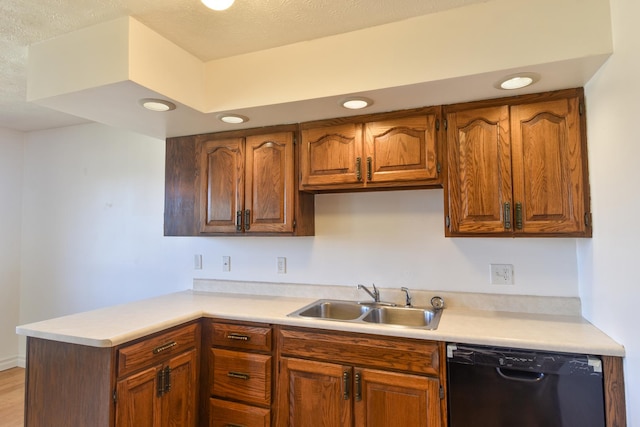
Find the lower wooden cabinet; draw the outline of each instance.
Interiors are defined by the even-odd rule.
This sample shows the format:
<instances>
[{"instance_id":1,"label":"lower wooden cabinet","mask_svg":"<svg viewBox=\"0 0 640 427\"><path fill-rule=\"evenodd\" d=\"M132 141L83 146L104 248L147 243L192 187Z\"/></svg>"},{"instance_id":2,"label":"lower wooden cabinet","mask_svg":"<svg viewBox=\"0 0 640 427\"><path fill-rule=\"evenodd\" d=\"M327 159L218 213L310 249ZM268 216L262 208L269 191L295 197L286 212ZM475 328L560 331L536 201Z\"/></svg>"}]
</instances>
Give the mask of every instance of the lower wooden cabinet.
<instances>
[{"instance_id":1,"label":"lower wooden cabinet","mask_svg":"<svg viewBox=\"0 0 640 427\"><path fill-rule=\"evenodd\" d=\"M198 419L198 414L199 354L200 328L199 324L194 323L170 332L158 335L122 348L118 352L118 377L115 396L115 427L195 427ZM130 369L142 368L131 373Z\"/></svg>"},{"instance_id":2,"label":"lower wooden cabinet","mask_svg":"<svg viewBox=\"0 0 640 427\"><path fill-rule=\"evenodd\" d=\"M442 406L444 402L441 390L441 378L444 373L440 365L441 346L437 343L407 339L381 338L359 334L316 332L282 329L279 337L281 356L279 368L277 427L440 427L444 425Z\"/></svg>"},{"instance_id":3,"label":"lower wooden cabinet","mask_svg":"<svg viewBox=\"0 0 640 427\"><path fill-rule=\"evenodd\" d=\"M197 383L197 351L193 349L167 361L163 364L149 368L118 381L116 391L117 395L116 410L116 427L145 427L182 426L187 427L196 425L197 401L196 397Z\"/></svg>"}]
</instances>

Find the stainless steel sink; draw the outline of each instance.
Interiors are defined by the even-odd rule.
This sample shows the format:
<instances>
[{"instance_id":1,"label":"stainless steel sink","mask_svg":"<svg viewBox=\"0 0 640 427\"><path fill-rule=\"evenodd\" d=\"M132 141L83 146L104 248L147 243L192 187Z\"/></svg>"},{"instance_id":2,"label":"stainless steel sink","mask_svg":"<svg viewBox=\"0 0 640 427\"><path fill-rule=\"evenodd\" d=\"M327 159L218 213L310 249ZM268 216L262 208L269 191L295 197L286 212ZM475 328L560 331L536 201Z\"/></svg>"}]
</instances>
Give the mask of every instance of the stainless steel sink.
<instances>
[{"instance_id":1,"label":"stainless steel sink","mask_svg":"<svg viewBox=\"0 0 640 427\"><path fill-rule=\"evenodd\" d=\"M291 316L307 317L332 320L352 320L360 318L364 314L368 312L371 308L370 306L359 304L357 302L333 300L320 300L291 314Z\"/></svg>"},{"instance_id":2,"label":"stainless steel sink","mask_svg":"<svg viewBox=\"0 0 640 427\"><path fill-rule=\"evenodd\" d=\"M362 319L364 322L389 325L398 326L423 328L432 329L436 329L439 321L442 310L433 310L421 308L401 307L381 307L370 310Z\"/></svg>"},{"instance_id":3,"label":"stainless steel sink","mask_svg":"<svg viewBox=\"0 0 640 427\"><path fill-rule=\"evenodd\" d=\"M321 299L289 314L289 317L307 318L347 322L376 324L388 326L426 329L433 330L437 328L442 313L441 309L437 310L428 308L391 306L383 303L367 303L352 301Z\"/></svg>"}]
</instances>

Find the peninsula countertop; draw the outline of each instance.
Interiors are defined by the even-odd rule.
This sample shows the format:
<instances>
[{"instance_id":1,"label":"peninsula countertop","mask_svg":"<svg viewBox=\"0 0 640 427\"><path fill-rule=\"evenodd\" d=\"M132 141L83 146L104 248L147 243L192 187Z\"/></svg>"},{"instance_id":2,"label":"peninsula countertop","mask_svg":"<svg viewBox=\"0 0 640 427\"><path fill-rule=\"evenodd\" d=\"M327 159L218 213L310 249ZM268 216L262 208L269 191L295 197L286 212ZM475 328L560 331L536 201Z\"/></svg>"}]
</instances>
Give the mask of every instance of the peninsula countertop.
<instances>
[{"instance_id":1,"label":"peninsula countertop","mask_svg":"<svg viewBox=\"0 0 640 427\"><path fill-rule=\"evenodd\" d=\"M290 317L286 315L320 298L314 297L239 294L189 290L144 300L90 311L19 326L15 329L19 335L96 347L113 347L183 323L201 318L217 318L313 328L462 343L623 357L625 353L625 348L579 315L529 313L488 309L484 310L454 307L445 308L437 330L432 330Z\"/></svg>"}]
</instances>

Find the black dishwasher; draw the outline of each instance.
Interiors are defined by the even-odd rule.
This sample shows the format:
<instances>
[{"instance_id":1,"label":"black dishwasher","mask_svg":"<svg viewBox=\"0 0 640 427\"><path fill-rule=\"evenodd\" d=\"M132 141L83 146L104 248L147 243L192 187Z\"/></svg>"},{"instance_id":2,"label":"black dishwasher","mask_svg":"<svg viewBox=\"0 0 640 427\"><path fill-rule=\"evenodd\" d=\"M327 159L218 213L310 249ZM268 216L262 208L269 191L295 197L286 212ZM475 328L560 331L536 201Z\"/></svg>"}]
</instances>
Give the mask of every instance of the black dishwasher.
<instances>
[{"instance_id":1,"label":"black dishwasher","mask_svg":"<svg viewBox=\"0 0 640 427\"><path fill-rule=\"evenodd\" d=\"M448 403L449 407L449 427L605 427L602 360L595 356L456 344L447 344Z\"/></svg>"}]
</instances>

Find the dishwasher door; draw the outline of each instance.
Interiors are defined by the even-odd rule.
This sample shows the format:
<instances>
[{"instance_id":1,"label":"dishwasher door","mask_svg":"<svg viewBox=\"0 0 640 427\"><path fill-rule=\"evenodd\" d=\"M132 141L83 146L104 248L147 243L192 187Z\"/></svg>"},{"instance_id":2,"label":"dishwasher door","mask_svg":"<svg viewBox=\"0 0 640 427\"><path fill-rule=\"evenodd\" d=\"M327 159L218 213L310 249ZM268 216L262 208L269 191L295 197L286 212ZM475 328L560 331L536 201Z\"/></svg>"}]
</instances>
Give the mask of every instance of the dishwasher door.
<instances>
[{"instance_id":1,"label":"dishwasher door","mask_svg":"<svg viewBox=\"0 0 640 427\"><path fill-rule=\"evenodd\" d=\"M448 344L447 349L447 359L449 427L605 427L603 380L601 359L592 356L532 351L504 348Z\"/></svg>"}]
</instances>

